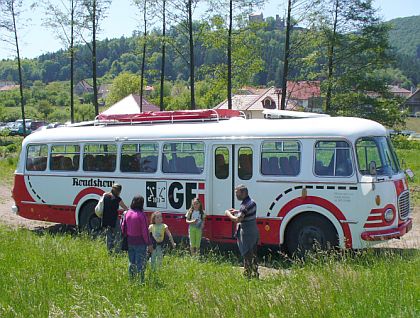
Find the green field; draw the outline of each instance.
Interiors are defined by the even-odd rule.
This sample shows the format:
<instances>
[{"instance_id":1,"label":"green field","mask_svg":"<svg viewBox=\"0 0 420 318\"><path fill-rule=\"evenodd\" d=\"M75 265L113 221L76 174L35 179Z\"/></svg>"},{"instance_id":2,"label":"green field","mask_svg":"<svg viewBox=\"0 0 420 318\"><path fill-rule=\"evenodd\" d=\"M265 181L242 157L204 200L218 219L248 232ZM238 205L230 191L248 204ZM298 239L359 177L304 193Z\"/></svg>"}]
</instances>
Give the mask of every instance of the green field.
<instances>
[{"instance_id":1,"label":"green field","mask_svg":"<svg viewBox=\"0 0 420 318\"><path fill-rule=\"evenodd\" d=\"M235 317L418 317L420 313L419 297L420 293L420 250L370 250L359 254L331 257L321 256L316 260L280 266L280 271L265 279L249 281L242 277L240 269L226 257L211 255L201 259L192 258L184 253L168 255L160 272L154 275L147 269L145 285L128 280L126 255L109 257L103 242L79 235L34 233L28 230L13 230L0 226L0 317ZM273 266L283 264L274 260L269 263Z\"/></svg>"}]
</instances>

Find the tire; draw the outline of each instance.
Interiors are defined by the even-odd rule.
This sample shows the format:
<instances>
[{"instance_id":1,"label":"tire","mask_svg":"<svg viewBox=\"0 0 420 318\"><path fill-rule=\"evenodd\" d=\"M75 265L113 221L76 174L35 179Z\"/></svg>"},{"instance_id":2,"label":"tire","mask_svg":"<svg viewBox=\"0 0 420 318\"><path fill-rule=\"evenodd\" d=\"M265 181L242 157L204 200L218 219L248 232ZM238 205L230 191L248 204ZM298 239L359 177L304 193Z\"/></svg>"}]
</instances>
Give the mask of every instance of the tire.
<instances>
[{"instance_id":1,"label":"tire","mask_svg":"<svg viewBox=\"0 0 420 318\"><path fill-rule=\"evenodd\" d=\"M79 218L79 226L82 231L85 231L92 235L98 235L101 230L101 220L95 213L95 207L97 203L97 201L91 200L84 204L81 210Z\"/></svg>"},{"instance_id":2,"label":"tire","mask_svg":"<svg viewBox=\"0 0 420 318\"><path fill-rule=\"evenodd\" d=\"M333 224L325 217L319 214L313 213L305 213L292 220L286 229L285 239L286 247L289 256L299 258L303 257L308 253L318 250L328 250L338 246L338 234Z\"/></svg>"}]
</instances>

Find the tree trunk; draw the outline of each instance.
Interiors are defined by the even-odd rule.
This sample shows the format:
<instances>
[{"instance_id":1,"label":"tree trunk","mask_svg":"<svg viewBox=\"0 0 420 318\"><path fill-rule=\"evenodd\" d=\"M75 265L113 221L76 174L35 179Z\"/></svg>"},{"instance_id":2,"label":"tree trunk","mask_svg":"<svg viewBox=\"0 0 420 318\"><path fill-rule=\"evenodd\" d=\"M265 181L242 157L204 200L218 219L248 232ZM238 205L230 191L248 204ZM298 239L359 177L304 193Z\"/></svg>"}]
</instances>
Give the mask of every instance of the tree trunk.
<instances>
[{"instance_id":1,"label":"tree trunk","mask_svg":"<svg viewBox=\"0 0 420 318\"><path fill-rule=\"evenodd\" d=\"M94 93L93 99L95 111L95 116L98 116L99 112L98 105L98 98L97 77L97 68L96 47L96 14L97 16L96 7L96 0L93 1L93 5L92 12L93 12L92 19L92 66L93 88L93 95Z\"/></svg>"},{"instance_id":2,"label":"tree trunk","mask_svg":"<svg viewBox=\"0 0 420 318\"><path fill-rule=\"evenodd\" d=\"M161 69L160 90L160 110L163 111L164 109L164 89L165 69L165 58L166 50L165 45L166 37L165 39L166 33L166 24L165 26L166 20L166 0L163 0L163 4L162 33L162 52Z\"/></svg>"},{"instance_id":3,"label":"tree trunk","mask_svg":"<svg viewBox=\"0 0 420 318\"><path fill-rule=\"evenodd\" d=\"M284 58L284 66L282 79L281 100L280 110L285 110L286 108L287 83L288 78L289 56L290 39L291 25L291 0L288 0L288 9L286 27L285 47Z\"/></svg>"},{"instance_id":4,"label":"tree trunk","mask_svg":"<svg viewBox=\"0 0 420 318\"><path fill-rule=\"evenodd\" d=\"M191 98L191 104L190 108L193 110L196 109L195 100L195 84L194 65L195 67L194 60L194 52L193 31L192 10L192 0L188 0L188 19L189 27L188 25L189 33L189 38L190 60L190 86L191 92L190 90Z\"/></svg>"},{"instance_id":5,"label":"tree trunk","mask_svg":"<svg viewBox=\"0 0 420 318\"><path fill-rule=\"evenodd\" d=\"M227 76L227 93L228 105L228 109L232 109L232 33L233 11L233 0L229 0L229 22L228 33L227 54L228 73Z\"/></svg>"},{"instance_id":6,"label":"tree trunk","mask_svg":"<svg viewBox=\"0 0 420 318\"><path fill-rule=\"evenodd\" d=\"M145 65L146 47L146 43L147 29L146 18L147 20L146 13L147 8L146 3L147 5L147 0L144 0L144 9L143 13L144 15L143 19L144 25L143 44L143 53L142 58L141 73L140 92L140 103L139 108L140 106L140 112L144 111L143 110L143 102L144 88L143 90L144 84L144 75Z\"/></svg>"},{"instance_id":7,"label":"tree trunk","mask_svg":"<svg viewBox=\"0 0 420 318\"><path fill-rule=\"evenodd\" d=\"M71 0L71 25L70 46L70 73L71 71L70 78L70 107L71 123L74 123L74 10L75 12L74 4L74 0Z\"/></svg>"},{"instance_id":8,"label":"tree trunk","mask_svg":"<svg viewBox=\"0 0 420 318\"><path fill-rule=\"evenodd\" d=\"M14 1L11 1L12 16L13 22L13 28L15 39L16 50L18 63L19 85L20 92L21 112L22 116L23 134L25 137L26 135L26 127L25 112L25 108L23 92L23 83L22 72L20 54L16 24L14 8Z\"/></svg>"},{"instance_id":9,"label":"tree trunk","mask_svg":"<svg viewBox=\"0 0 420 318\"><path fill-rule=\"evenodd\" d=\"M336 34L338 16L339 0L336 0L335 5L335 11L333 25L333 29L332 38L330 39L328 51L328 65L327 86L326 101L325 112L327 113L331 110L332 88L332 84L334 68L334 54Z\"/></svg>"}]
</instances>

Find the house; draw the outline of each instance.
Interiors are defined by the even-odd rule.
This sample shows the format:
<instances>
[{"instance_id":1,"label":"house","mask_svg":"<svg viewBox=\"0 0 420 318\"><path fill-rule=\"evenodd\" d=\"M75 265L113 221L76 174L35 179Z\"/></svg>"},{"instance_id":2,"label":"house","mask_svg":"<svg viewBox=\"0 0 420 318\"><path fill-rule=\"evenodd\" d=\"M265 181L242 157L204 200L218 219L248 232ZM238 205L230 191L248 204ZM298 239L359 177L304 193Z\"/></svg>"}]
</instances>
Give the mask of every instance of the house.
<instances>
[{"instance_id":1,"label":"house","mask_svg":"<svg viewBox=\"0 0 420 318\"><path fill-rule=\"evenodd\" d=\"M112 84L101 84L98 89L98 98L106 99L110 91L111 85Z\"/></svg>"},{"instance_id":2,"label":"house","mask_svg":"<svg viewBox=\"0 0 420 318\"><path fill-rule=\"evenodd\" d=\"M14 84L16 83L11 82L9 82L13 84L10 84L1 86L0 84L0 92L3 91L7 91L14 90L19 88L19 85Z\"/></svg>"},{"instance_id":3,"label":"house","mask_svg":"<svg viewBox=\"0 0 420 318\"><path fill-rule=\"evenodd\" d=\"M109 107L108 109L101 113L101 115L117 115L136 114L140 113L140 95L131 94ZM143 99L142 108L142 112L159 111L159 107L151 103L144 98Z\"/></svg>"},{"instance_id":4,"label":"house","mask_svg":"<svg viewBox=\"0 0 420 318\"><path fill-rule=\"evenodd\" d=\"M418 88L412 95L408 97L408 98L404 103L403 105L408 109L409 113L411 116L415 116L417 117L420 112L420 88Z\"/></svg>"},{"instance_id":5,"label":"house","mask_svg":"<svg viewBox=\"0 0 420 318\"><path fill-rule=\"evenodd\" d=\"M411 91L400 87L395 85L388 85L388 89L390 93L396 96L399 96L404 98L405 99L409 97L412 93Z\"/></svg>"},{"instance_id":6,"label":"house","mask_svg":"<svg viewBox=\"0 0 420 318\"><path fill-rule=\"evenodd\" d=\"M232 109L243 111L248 118L263 118L263 110L270 109L280 109L281 95L281 89L273 87L262 89L248 87L244 87L237 92L239 93L232 96ZM297 82L289 81L287 87L286 106L286 110L320 112L322 112L322 103L320 95L320 82ZM228 105L228 101L226 100L213 108L218 109L227 109Z\"/></svg>"},{"instance_id":7,"label":"house","mask_svg":"<svg viewBox=\"0 0 420 318\"><path fill-rule=\"evenodd\" d=\"M88 93L93 93L93 86L90 84L85 80L81 80L75 85L74 90L75 94L78 95L82 95Z\"/></svg>"}]
</instances>

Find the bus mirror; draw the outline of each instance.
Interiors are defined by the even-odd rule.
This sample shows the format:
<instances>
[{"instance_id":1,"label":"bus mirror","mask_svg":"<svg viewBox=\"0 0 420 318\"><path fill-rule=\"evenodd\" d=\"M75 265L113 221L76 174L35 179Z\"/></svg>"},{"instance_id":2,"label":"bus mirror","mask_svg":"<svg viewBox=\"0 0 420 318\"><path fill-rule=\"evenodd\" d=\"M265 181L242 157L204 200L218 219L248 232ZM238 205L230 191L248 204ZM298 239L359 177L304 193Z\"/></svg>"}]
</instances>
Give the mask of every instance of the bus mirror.
<instances>
[{"instance_id":1,"label":"bus mirror","mask_svg":"<svg viewBox=\"0 0 420 318\"><path fill-rule=\"evenodd\" d=\"M402 159L401 161L401 165L403 168L404 169L406 165L405 160L406 159Z\"/></svg>"},{"instance_id":2,"label":"bus mirror","mask_svg":"<svg viewBox=\"0 0 420 318\"><path fill-rule=\"evenodd\" d=\"M409 180L412 180L414 176L414 174L411 169L406 169L405 171L406 175L411 179Z\"/></svg>"},{"instance_id":3,"label":"bus mirror","mask_svg":"<svg viewBox=\"0 0 420 318\"><path fill-rule=\"evenodd\" d=\"M376 167L376 163L375 161L371 161L369 164L369 171L370 175L376 176L377 174Z\"/></svg>"}]
</instances>

